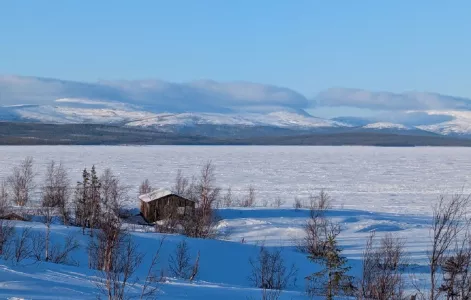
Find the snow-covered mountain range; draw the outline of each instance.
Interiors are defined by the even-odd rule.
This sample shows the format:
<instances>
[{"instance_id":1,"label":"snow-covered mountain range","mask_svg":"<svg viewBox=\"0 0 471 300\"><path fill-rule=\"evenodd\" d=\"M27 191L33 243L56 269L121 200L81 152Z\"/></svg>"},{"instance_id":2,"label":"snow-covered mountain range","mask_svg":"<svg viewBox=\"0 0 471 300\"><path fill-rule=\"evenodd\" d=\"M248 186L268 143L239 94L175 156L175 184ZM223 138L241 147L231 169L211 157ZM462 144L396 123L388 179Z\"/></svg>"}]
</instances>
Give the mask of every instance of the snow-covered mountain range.
<instances>
[{"instance_id":1,"label":"snow-covered mountain range","mask_svg":"<svg viewBox=\"0 0 471 300\"><path fill-rule=\"evenodd\" d=\"M332 89L319 93L314 99L309 99L293 90L275 86L243 82L222 83L208 80L185 83L170 83L156 80L136 81L105 81L94 83L88 83L33 77L9 76L0 76L0 121L25 121L62 124L79 123L112 124L121 126L140 127L165 131L176 131L197 126L262 127L307 131L314 130L342 130L389 131L397 133L411 131L417 132L421 131L443 135L471 136L471 100L437 94L411 92L400 94L382 92L378 93L352 89ZM339 118L331 119L318 118L305 112L314 107L351 107L377 111L376 115L365 117L350 117L347 113Z\"/></svg>"}]
</instances>

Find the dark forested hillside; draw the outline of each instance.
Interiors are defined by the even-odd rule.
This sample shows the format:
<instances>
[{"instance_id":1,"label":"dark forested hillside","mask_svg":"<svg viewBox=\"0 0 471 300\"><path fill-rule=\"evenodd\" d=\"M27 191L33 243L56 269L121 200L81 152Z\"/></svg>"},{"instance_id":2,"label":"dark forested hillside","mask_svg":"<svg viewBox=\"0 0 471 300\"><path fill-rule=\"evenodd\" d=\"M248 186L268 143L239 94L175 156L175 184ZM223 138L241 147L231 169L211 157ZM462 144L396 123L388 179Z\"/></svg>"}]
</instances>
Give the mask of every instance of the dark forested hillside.
<instances>
[{"instance_id":1,"label":"dark forested hillside","mask_svg":"<svg viewBox=\"0 0 471 300\"><path fill-rule=\"evenodd\" d=\"M124 144L147 145L340 145L391 146L471 146L471 140L439 136L407 135L377 132L320 132L308 134L304 132L281 132L277 136L274 131L269 135L265 136L247 137L246 133L251 128L247 128L242 131L236 131L230 135L214 137L205 135L203 131L196 135L191 133L183 134L164 132L153 130L104 125L84 124L66 124L62 125L54 124L28 123L0 122L0 145L117 145ZM263 131L263 129L254 127L252 131Z\"/></svg>"}]
</instances>

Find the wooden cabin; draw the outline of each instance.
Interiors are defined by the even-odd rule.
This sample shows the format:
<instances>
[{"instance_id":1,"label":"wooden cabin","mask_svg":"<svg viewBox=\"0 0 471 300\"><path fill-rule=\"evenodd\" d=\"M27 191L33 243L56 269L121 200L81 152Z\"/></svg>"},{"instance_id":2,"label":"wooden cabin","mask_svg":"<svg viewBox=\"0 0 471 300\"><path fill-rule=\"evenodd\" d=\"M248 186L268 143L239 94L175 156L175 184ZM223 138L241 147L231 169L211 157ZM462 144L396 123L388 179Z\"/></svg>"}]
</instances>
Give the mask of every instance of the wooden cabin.
<instances>
[{"instance_id":1,"label":"wooden cabin","mask_svg":"<svg viewBox=\"0 0 471 300\"><path fill-rule=\"evenodd\" d=\"M161 188L144 195L139 196L140 202L140 209L143 217L147 222L152 223L159 220L170 218L181 218L185 216L194 214L196 203L169 190Z\"/></svg>"},{"instance_id":2,"label":"wooden cabin","mask_svg":"<svg viewBox=\"0 0 471 300\"><path fill-rule=\"evenodd\" d=\"M9 213L0 216L0 219L8 220L23 221L27 221L27 218L24 217L18 214L11 212L13 213Z\"/></svg>"}]
</instances>

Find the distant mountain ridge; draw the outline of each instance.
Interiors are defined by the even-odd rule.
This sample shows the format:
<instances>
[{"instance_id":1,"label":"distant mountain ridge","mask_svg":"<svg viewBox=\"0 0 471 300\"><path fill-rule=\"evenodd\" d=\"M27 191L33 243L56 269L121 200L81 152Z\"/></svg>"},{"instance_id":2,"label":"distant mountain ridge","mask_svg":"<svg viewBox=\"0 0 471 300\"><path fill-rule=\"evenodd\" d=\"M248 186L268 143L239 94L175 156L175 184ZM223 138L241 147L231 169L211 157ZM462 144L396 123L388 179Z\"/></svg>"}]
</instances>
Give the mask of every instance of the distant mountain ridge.
<instances>
[{"instance_id":1,"label":"distant mountain ridge","mask_svg":"<svg viewBox=\"0 0 471 300\"><path fill-rule=\"evenodd\" d=\"M471 99L448 96L432 93L409 92L405 93L373 92L356 89L335 88L321 92L311 100L297 92L287 88L247 82L218 82L210 80L202 80L185 83L172 83L159 80L103 81L93 83L70 81L47 78L16 76L0 76L0 121L33 122L56 124L103 124L146 129L164 132L219 136L246 137L250 135L250 128L255 128L254 136L292 135L324 132L379 132L383 133L428 135L429 133L464 137L471 137ZM377 110L378 114L373 117L352 117L347 115L331 119L318 118L309 114L305 110L315 107L353 107Z\"/></svg>"}]
</instances>

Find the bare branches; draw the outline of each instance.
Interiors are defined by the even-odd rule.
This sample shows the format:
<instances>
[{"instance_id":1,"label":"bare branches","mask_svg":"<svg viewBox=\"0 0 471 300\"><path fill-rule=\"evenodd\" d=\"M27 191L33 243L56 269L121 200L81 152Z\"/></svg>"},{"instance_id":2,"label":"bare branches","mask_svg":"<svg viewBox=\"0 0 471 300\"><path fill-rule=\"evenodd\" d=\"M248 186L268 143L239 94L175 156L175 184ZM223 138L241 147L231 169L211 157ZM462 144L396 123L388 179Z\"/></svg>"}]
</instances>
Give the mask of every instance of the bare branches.
<instances>
[{"instance_id":1,"label":"bare branches","mask_svg":"<svg viewBox=\"0 0 471 300\"><path fill-rule=\"evenodd\" d=\"M471 242L469 232L467 232L461 242L457 242L451 254L447 255L441 266L443 276L442 283L439 289L441 292L445 293L448 299L471 299Z\"/></svg>"},{"instance_id":2,"label":"bare branches","mask_svg":"<svg viewBox=\"0 0 471 300\"><path fill-rule=\"evenodd\" d=\"M32 253L32 246L30 241L31 235L31 229L30 227L26 227L22 229L21 234L17 235L16 236L13 242L13 256L14 262L18 263L27 258L31 257Z\"/></svg>"},{"instance_id":3,"label":"bare branches","mask_svg":"<svg viewBox=\"0 0 471 300\"><path fill-rule=\"evenodd\" d=\"M45 179L44 184L42 188L43 206L58 207L67 200L69 183L68 176L64 166L60 163L57 165L55 161L51 161L47 167Z\"/></svg>"},{"instance_id":4,"label":"bare branches","mask_svg":"<svg viewBox=\"0 0 471 300\"><path fill-rule=\"evenodd\" d=\"M202 216L208 223L213 217L213 204L217 199L219 195L220 189L215 186L216 178L215 167L210 160L202 167L200 175L197 181L196 189L198 197L199 209L201 210Z\"/></svg>"},{"instance_id":5,"label":"bare branches","mask_svg":"<svg viewBox=\"0 0 471 300\"><path fill-rule=\"evenodd\" d=\"M62 163L56 164L55 161L51 161L47 168L45 180L44 185L42 188L42 207L57 207L65 225L69 224L70 218L70 214L68 206L69 199L70 193L69 191L70 181L66 170Z\"/></svg>"},{"instance_id":6,"label":"bare branches","mask_svg":"<svg viewBox=\"0 0 471 300\"><path fill-rule=\"evenodd\" d=\"M199 252L198 250L197 255L194 265L193 263L192 271L190 275L189 280L191 281L195 280L199 272L199 268L200 254L200 250Z\"/></svg>"},{"instance_id":7,"label":"bare branches","mask_svg":"<svg viewBox=\"0 0 471 300\"><path fill-rule=\"evenodd\" d=\"M186 240L182 240L181 242L177 244L174 254L169 256L169 269L171 276L178 278L185 279L189 279L192 271L191 258L189 252L189 248Z\"/></svg>"},{"instance_id":8,"label":"bare branches","mask_svg":"<svg viewBox=\"0 0 471 300\"><path fill-rule=\"evenodd\" d=\"M7 178L8 185L11 191L11 195L15 204L19 206L25 206L29 202L31 194L35 187L34 179L35 175L33 168L33 157L28 157L21 162L19 166L14 167L11 175Z\"/></svg>"},{"instance_id":9,"label":"bare branches","mask_svg":"<svg viewBox=\"0 0 471 300\"><path fill-rule=\"evenodd\" d=\"M173 187L173 191L178 195L184 196L188 196L188 195L190 191L189 190L190 186L188 178L184 176L182 171L178 169L177 174L175 180L174 186Z\"/></svg>"},{"instance_id":10,"label":"bare branches","mask_svg":"<svg viewBox=\"0 0 471 300\"><path fill-rule=\"evenodd\" d=\"M322 189L317 195L311 194L309 197L310 203L310 207L311 211L326 212L324 211L328 210L332 208L332 199L330 195Z\"/></svg>"},{"instance_id":11,"label":"bare branches","mask_svg":"<svg viewBox=\"0 0 471 300\"><path fill-rule=\"evenodd\" d=\"M7 188L7 183L4 181L3 180L0 184L0 218L3 217L9 213L10 207L9 196Z\"/></svg>"},{"instance_id":12,"label":"bare branches","mask_svg":"<svg viewBox=\"0 0 471 300\"><path fill-rule=\"evenodd\" d=\"M177 244L174 254L169 256L168 264L170 273L171 276L182 279L193 281L197 276L199 272L200 252L197 252L197 256L193 264L191 261L190 250L186 240L182 240L181 242Z\"/></svg>"},{"instance_id":13,"label":"bare branches","mask_svg":"<svg viewBox=\"0 0 471 300\"><path fill-rule=\"evenodd\" d=\"M156 252L155 252L150 265L148 269L147 275L142 288L141 292L140 299L154 299L156 296L157 291L158 293L158 288L157 284L162 281L162 276L159 277L157 266L160 261L160 252L162 248L165 239L164 237L160 239L159 245L157 248Z\"/></svg>"},{"instance_id":14,"label":"bare branches","mask_svg":"<svg viewBox=\"0 0 471 300\"><path fill-rule=\"evenodd\" d=\"M215 228L216 218L214 207L219 198L220 189L215 185L216 181L215 167L211 162L207 162L202 168L199 177L193 179L192 183L188 185L186 194L187 198L197 202L197 206L193 213L185 216L181 222L184 234L191 237L204 238L213 238L217 232ZM187 181L177 175L177 186L179 181L182 189L186 184Z\"/></svg>"},{"instance_id":15,"label":"bare branches","mask_svg":"<svg viewBox=\"0 0 471 300\"><path fill-rule=\"evenodd\" d=\"M231 188L228 188L225 195L223 197L223 203L224 207L232 207L234 204L232 193L232 192Z\"/></svg>"},{"instance_id":16,"label":"bare branches","mask_svg":"<svg viewBox=\"0 0 471 300\"><path fill-rule=\"evenodd\" d=\"M50 262L58 264L77 265L77 263L70 258L70 254L76 250L80 248L80 246L75 236L71 234L65 237L64 243L62 245L57 243L52 244L51 249L49 255L49 260Z\"/></svg>"},{"instance_id":17,"label":"bare branches","mask_svg":"<svg viewBox=\"0 0 471 300\"><path fill-rule=\"evenodd\" d=\"M401 269L405 264L404 241L389 234L385 235L380 241L379 247L374 247L374 241L375 234L371 233L366 245L363 255L363 263L362 278L360 282L358 299L396 300L400 300L404 299L404 281L401 273Z\"/></svg>"},{"instance_id":18,"label":"bare branches","mask_svg":"<svg viewBox=\"0 0 471 300\"><path fill-rule=\"evenodd\" d=\"M127 299L126 296L129 288L133 286L136 283L131 281L137 269L140 265L142 261L143 255L142 253L138 251L138 245L135 244L129 236L123 234L120 237L119 242L112 252L111 259L111 263L107 264L103 263L103 267L100 272L101 276L97 284L97 285L101 292L107 299L120 300Z\"/></svg>"},{"instance_id":19,"label":"bare branches","mask_svg":"<svg viewBox=\"0 0 471 300\"><path fill-rule=\"evenodd\" d=\"M287 202L280 197L276 197L274 203L271 205L276 208L280 208L282 206Z\"/></svg>"},{"instance_id":20,"label":"bare branches","mask_svg":"<svg viewBox=\"0 0 471 300\"><path fill-rule=\"evenodd\" d=\"M11 221L10 220L0 219L0 256L4 256L11 241L15 234L15 228Z\"/></svg>"},{"instance_id":21,"label":"bare branches","mask_svg":"<svg viewBox=\"0 0 471 300\"><path fill-rule=\"evenodd\" d=\"M442 292L439 288L439 282L438 272L452 246L457 240L461 232L463 232L467 225L466 219L467 209L469 207L470 197L465 197L462 195L454 195L448 200L443 196L441 196L433 210L433 216L431 232L432 244L431 249L428 254L430 269L430 299L434 300L439 298Z\"/></svg>"},{"instance_id":22,"label":"bare branches","mask_svg":"<svg viewBox=\"0 0 471 300\"><path fill-rule=\"evenodd\" d=\"M242 200L241 205L243 207L251 207L255 206L256 202L256 198L255 189L253 186L249 186L248 192L245 198Z\"/></svg>"},{"instance_id":23,"label":"bare branches","mask_svg":"<svg viewBox=\"0 0 471 300\"><path fill-rule=\"evenodd\" d=\"M262 245L260 248L258 256L254 259L250 257L249 262L251 266L251 273L248 280L256 287L266 290L281 291L291 284L295 285L297 269L293 264L290 268L287 268L280 249L276 249L271 251ZM265 290L265 294L268 294Z\"/></svg>"},{"instance_id":24,"label":"bare branches","mask_svg":"<svg viewBox=\"0 0 471 300\"><path fill-rule=\"evenodd\" d=\"M152 188L148 179L145 179L141 184L139 187L139 195L142 195L150 193L152 190Z\"/></svg>"},{"instance_id":25,"label":"bare branches","mask_svg":"<svg viewBox=\"0 0 471 300\"><path fill-rule=\"evenodd\" d=\"M294 200L293 208L296 210L298 210L302 208L303 208L303 204L301 199L299 197L295 197Z\"/></svg>"},{"instance_id":26,"label":"bare branches","mask_svg":"<svg viewBox=\"0 0 471 300\"><path fill-rule=\"evenodd\" d=\"M100 185L100 189L101 213L104 215L100 218L105 222L108 222L109 218L115 219L121 217L127 217L123 214L124 208L124 204L128 199L128 193L129 189L124 185L120 182L119 178L114 175L110 168L106 168L99 181Z\"/></svg>"},{"instance_id":27,"label":"bare branches","mask_svg":"<svg viewBox=\"0 0 471 300\"><path fill-rule=\"evenodd\" d=\"M331 200L329 195L328 195L323 191L321 191L318 196L310 196L310 216L304 228L306 235L297 248L302 252L308 253L313 258L323 258L327 252L327 249L329 245L329 238L336 238L340 232L340 225L326 218L326 212L330 207Z\"/></svg>"}]
</instances>

